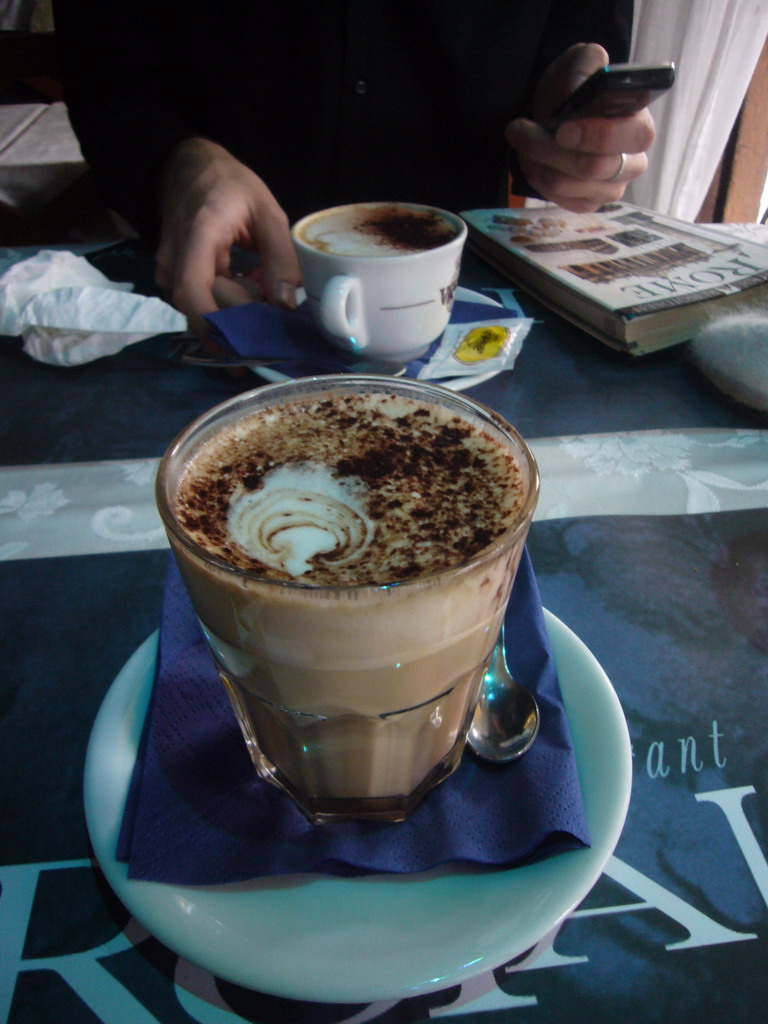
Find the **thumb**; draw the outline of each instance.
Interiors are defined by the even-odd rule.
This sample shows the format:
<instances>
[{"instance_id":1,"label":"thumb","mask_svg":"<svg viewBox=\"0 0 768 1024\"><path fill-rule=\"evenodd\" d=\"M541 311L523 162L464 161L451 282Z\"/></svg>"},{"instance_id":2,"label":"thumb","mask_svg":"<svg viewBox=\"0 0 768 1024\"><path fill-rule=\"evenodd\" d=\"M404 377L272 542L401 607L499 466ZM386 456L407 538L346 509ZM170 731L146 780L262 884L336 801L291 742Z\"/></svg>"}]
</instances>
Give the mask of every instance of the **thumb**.
<instances>
[{"instance_id":1,"label":"thumb","mask_svg":"<svg viewBox=\"0 0 768 1024\"><path fill-rule=\"evenodd\" d=\"M287 308L296 308L296 289L302 281L297 256L290 234L286 230L264 236L261 243L261 283L264 299L269 303Z\"/></svg>"},{"instance_id":2,"label":"thumb","mask_svg":"<svg viewBox=\"0 0 768 1024\"><path fill-rule=\"evenodd\" d=\"M537 121L542 122L580 85L590 76L609 62L609 55L601 45L593 43L580 43L572 46L562 53L545 71L536 90L534 100L534 114Z\"/></svg>"},{"instance_id":3,"label":"thumb","mask_svg":"<svg viewBox=\"0 0 768 1024\"><path fill-rule=\"evenodd\" d=\"M609 56L607 52L601 45L593 43L578 44L566 51L563 57L569 59L565 61L565 66L567 94L573 91L594 73L609 63Z\"/></svg>"}]
</instances>

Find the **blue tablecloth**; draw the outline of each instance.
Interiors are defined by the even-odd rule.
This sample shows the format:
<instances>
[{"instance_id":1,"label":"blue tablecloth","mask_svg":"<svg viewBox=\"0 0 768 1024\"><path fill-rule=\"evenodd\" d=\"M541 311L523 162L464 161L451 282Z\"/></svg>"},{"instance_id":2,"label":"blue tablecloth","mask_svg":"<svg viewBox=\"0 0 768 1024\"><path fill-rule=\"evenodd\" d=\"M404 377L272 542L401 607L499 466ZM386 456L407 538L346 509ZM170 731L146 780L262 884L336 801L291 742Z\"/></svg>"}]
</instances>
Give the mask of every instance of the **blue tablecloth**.
<instances>
[{"instance_id":1,"label":"blue tablecloth","mask_svg":"<svg viewBox=\"0 0 768 1024\"><path fill-rule=\"evenodd\" d=\"M737 477L730 467L746 450L764 443L765 420L716 393L688 362L684 348L629 363L518 294L527 312L538 319L512 372L476 387L471 394L507 415L528 438L556 438L561 476L543 481L542 517L534 523L528 542L544 604L584 640L608 673L628 718L634 753L634 784L626 829L602 879L535 961L507 965L451 988L382 1005L325 1005L248 992L180 959L128 919L91 862L82 804L82 772L90 730L107 689L129 656L159 623L168 551L143 546L150 528L137 529L132 487L146 502L154 463L174 434L198 413L257 381L174 364L169 338L145 342L115 357L71 371L33 364L13 339L0 341L0 466L43 466L38 476L0 468L0 612L4 626L1 713L0 870L0 1020L46 1024L86 1020L217 1024L226 1020L407 1024L440 1016L505 1024L561 1024L563 1020L607 1024L686 1024L701 1020L748 1024L768 1018L763 978L768 929L766 765L768 655L768 460L759 460ZM97 258L112 279L151 282L150 255L127 246ZM127 482L117 501L108 493L85 500L80 484L101 461ZM504 280L469 258L461 282L470 288L505 289ZM692 463L697 428L724 428L709 440L718 460L707 468ZM646 463L621 431L676 430L674 445L653 434L641 447ZM587 473L594 475L592 512L582 503L575 511L568 496ZM31 539L36 531L52 538L43 556Z\"/></svg>"}]
</instances>

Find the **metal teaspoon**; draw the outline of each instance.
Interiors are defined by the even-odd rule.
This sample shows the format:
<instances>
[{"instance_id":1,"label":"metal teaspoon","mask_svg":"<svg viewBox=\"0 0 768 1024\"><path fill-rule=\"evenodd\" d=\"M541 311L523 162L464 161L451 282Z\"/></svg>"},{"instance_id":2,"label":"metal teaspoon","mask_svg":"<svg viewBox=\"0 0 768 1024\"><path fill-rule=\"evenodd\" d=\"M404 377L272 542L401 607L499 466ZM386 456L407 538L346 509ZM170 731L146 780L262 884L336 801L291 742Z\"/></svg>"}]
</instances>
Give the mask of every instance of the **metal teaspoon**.
<instances>
[{"instance_id":1,"label":"metal teaspoon","mask_svg":"<svg viewBox=\"0 0 768 1024\"><path fill-rule=\"evenodd\" d=\"M539 730L539 711L534 696L513 678L507 666L504 651L504 632L503 627L484 678L481 694L467 738L468 745L477 756L484 760L495 763L509 762L522 756L534 742Z\"/></svg>"}]
</instances>

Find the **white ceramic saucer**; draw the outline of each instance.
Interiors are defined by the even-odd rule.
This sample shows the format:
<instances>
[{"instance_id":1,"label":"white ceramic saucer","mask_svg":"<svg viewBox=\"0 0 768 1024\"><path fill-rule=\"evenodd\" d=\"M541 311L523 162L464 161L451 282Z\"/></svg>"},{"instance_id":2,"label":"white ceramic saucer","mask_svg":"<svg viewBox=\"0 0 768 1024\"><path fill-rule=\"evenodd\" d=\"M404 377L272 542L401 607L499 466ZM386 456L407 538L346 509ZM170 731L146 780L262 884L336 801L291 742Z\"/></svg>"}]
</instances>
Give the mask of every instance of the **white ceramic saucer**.
<instances>
[{"instance_id":1,"label":"white ceramic saucer","mask_svg":"<svg viewBox=\"0 0 768 1024\"><path fill-rule=\"evenodd\" d=\"M463 391L489 380L496 376L501 371L497 369L483 374L464 376L460 376L431 381L455 391ZM497 301L476 291L459 286L456 291L456 299L461 301L472 302L504 308ZM287 375L269 367L256 367L253 372L267 381L272 383L281 382L289 379ZM303 293L300 289L299 296L299 302L303 296ZM354 371L354 367L350 367L350 372Z\"/></svg>"},{"instance_id":2,"label":"white ceramic saucer","mask_svg":"<svg viewBox=\"0 0 768 1024\"><path fill-rule=\"evenodd\" d=\"M549 933L591 890L616 846L624 823L631 787L631 754L627 726L619 701L606 675L584 644L549 612L547 622L572 733L592 845L527 866L506 870L446 868L411 876L378 875L349 879L312 875L285 876L238 885L195 888L128 880L126 864L115 860L117 836L153 680L158 634L153 634L130 658L109 689L92 731L85 767L85 812L95 854L111 887L136 918L169 948L225 980L283 997L316 1002L366 1002L404 998L458 984L504 963L526 951Z\"/></svg>"}]
</instances>

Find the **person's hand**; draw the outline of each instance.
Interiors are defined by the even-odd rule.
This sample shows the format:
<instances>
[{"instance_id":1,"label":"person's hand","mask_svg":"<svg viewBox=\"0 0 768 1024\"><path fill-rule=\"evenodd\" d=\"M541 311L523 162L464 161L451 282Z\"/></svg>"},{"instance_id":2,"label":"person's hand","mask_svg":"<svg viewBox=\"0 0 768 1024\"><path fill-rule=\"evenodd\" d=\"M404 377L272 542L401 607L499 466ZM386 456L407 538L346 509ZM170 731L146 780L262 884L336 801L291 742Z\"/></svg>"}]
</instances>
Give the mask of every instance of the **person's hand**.
<instances>
[{"instance_id":1,"label":"person's hand","mask_svg":"<svg viewBox=\"0 0 768 1024\"><path fill-rule=\"evenodd\" d=\"M621 199L628 183L643 174L647 167L646 151L655 139L653 118L647 108L629 117L614 118L596 117L576 119L563 123L553 135L541 126L566 97L594 72L609 63L608 53L598 44L577 44L566 51L547 69L538 86L534 98L533 121L521 118L509 123L505 133L508 144L516 151L519 164L529 183L544 197L570 211L591 212L603 204Z\"/></svg>"},{"instance_id":2,"label":"person's hand","mask_svg":"<svg viewBox=\"0 0 768 1024\"><path fill-rule=\"evenodd\" d=\"M296 306L296 288L300 281L300 269L290 235L288 218L264 182L223 148L208 140L196 138L187 140L175 149L164 170L160 186L161 232L156 258L156 283L169 294L170 300L188 319L190 330L204 340L207 334L203 315L224 307L253 301L257 298L289 308ZM234 276L230 267L230 249L234 245L260 254L260 265L242 276Z\"/></svg>"}]
</instances>

